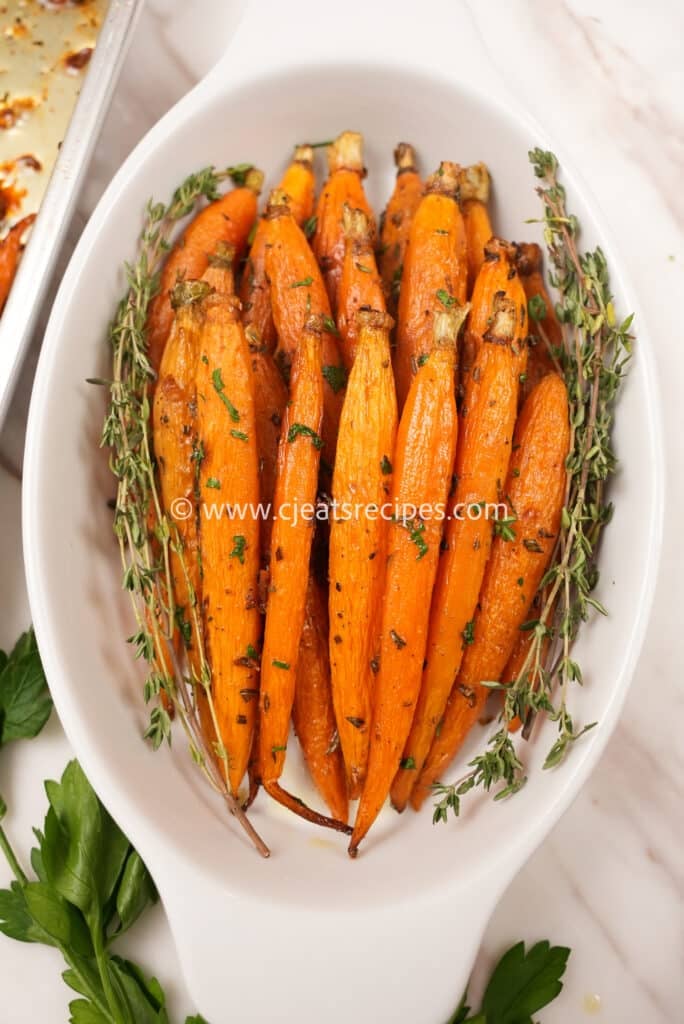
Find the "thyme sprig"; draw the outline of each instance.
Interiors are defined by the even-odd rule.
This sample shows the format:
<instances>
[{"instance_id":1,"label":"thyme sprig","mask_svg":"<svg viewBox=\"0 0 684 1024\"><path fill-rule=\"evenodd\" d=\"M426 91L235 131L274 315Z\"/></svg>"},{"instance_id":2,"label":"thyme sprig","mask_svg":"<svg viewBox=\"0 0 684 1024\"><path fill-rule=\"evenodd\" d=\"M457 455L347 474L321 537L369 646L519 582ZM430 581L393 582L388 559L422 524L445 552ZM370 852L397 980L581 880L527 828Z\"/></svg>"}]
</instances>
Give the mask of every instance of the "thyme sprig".
<instances>
[{"instance_id":1,"label":"thyme sprig","mask_svg":"<svg viewBox=\"0 0 684 1024\"><path fill-rule=\"evenodd\" d=\"M545 716L557 724L558 735L543 763L546 770L560 764L576 741L597 723L576 727L568 705L572 682L582 684L581 668L570 652L580 626L592 612L606 613L594 594L599 577L597 549L601 531L611 517L612 507L605 497L605 483L616 467L611 438L615 400L631 354L631 316L617 323L606 259L600 247L582 254L578 249L579 221L567 211L565 189L558 179L558 161L552 153L537 148L528 154L539 184L536 190L543 206L544 236L551 266L550 282L557 293L556 313L563 330L563 344L558 350L549 345L551 355L567 384L570 408L571 446L567 462L567 485L561 525L550 567L541 582L536 599L536 616L521 627L531 632L528 654L518 677L507 686L491 682L485 685L503 690L504 701L495 732L489 738L485 751L468 763L468 771L452 785L435 784L434 822L447 821L449 810L458 816L461 798L475 788L494 789L496 801L517 792L526 782L525 769L508 728L517 717L524 721L523 738L529 738L536 717Z\"/></svg>"},{"instance_id":2,"label":"thyme sprig","mask_svg":"<svg viewBox=\"0 0 684 1024\"><path fill-rule=\"evenodd\" d=\"M150 669L143 689L146 701L155 701L145 735L155 748L171 740L171 707L186 734L192 757L214 789L218 791L262 855L268 856L268 849L231 793L227 783L227 756L220 739L196 596L190 583L182 541L174 520L162 510L150 432L153 372L147 357L146 323L149 305L159 288L160 267L177 223L195 210L200 201L217 199L221 182L235 175L234 167L222 172L209 167L189 176L176 190L167 205L149 201L136 261L125 266L127 291L121 300L109 332L113 363L109 405L102 433L102 445L110 449L110 467L118 482L114 513L114 531L119 543L124 588L130 592L137 630L129 639ZM174 606L171 566L172 553L177 556L190 593L190 608L180 610ZM198 649L199 679L177 653L173 638L180 619L184 625L180 633ZM216 739L208 744L201 725L198 703L199 690L208 709Z\"/></svg>"}]
</instances>

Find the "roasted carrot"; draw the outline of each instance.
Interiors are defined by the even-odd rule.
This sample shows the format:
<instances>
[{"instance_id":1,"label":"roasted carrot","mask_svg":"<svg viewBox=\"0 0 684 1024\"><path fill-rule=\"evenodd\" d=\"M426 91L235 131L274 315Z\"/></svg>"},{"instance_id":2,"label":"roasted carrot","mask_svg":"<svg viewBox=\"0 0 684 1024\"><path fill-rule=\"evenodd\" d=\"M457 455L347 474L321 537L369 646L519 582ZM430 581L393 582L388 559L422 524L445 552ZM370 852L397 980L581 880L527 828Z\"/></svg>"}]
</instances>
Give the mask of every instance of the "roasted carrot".
<instances>
[{"instance_id":1,"label":"roasted carrot","mask_svg":"<svg viewBox=\"0 0 684 1024\"><path fill-rule=\"evenodd\" d=\"M316 228L312 241L312 247L322 271L333 315L337 315L338 292L344 257L344 238L342 222L344 204L364 211L374 231L373 212L367 200L363 186L363 179L366 173L363 162L363 138L358 132L345 131L341 134L328 149L328 163L329 175L319 198L316 215Z\"/></svg>"},{"instance_id":2,"label":"roasted carrot","mask_svg":"<svg viewBox=\"0 0 684 1024\"><path fill-rule=\"evenodd\" d=\"M311 573L309 581L296 677L295 696L292 715L294 727L308 768L316 787L336 820L346 823L348 816L348 800L344 764L336 724L332 700L328 646L328 616L325 591Z\"/></svg>"},{"instance_id":3,"label":"roasted carrot","mask_svg":"<svg viewBox=\"0 0 684 1024\"><path fill-rule=\"evenodd\" d=\"M453 514L447 526L430 612L426 664L412 728L404 750L403 767L392 786L392 802L399 811L403 810L425 759L457 673L466 644L490 550L493 523L492 507L504 499L500 489L506 476L516 415L520 372L524 371L526 325L524 293L512 263L513 249L500 242L490 252L477 281L466 331L477 354L476 364L466 382L466 390L461 410L460 433L454 470L456 487L449 501Z\"/></svg>"},{"instance_id":4,"label":"roasted carrot","mask_svg":"<svg viewBox=\"0 0 684 1024\"><path fill-rule=\"evenodd\" d=\"M392 312L396 310L405 251L413 217L422 197L423 185L417 169L417 161L415 152L412 146L406 143L399 143L394 152L394 159L397 170L395 186L383 215L380 232L379 266L388 305Z\"/></svg>"},{"instance_id":5,"label":"roasted carrot","mask_svg":"<svg viewBox=\"0 0 684 1024\"><path fill-rule=\"evenodd\" d=\"M467 262L465 226L457 200L459 166L451 163L443 162L437 172L428 179L423 196L413 218L405 253L399 298L394 367L399 407L401 411L420 359L431 350L433 336L433 321L436 313L456 302L462 305L466 300Z\"/></svg>"},{"instance_id":6,"label":"roasted carrot","mask_svg":"<svg viewBox=\"0 0 684 1024\"><path fill-rule=\"evenodd\" d=\"M381 280L377 269L370 221L363 210L353 209L345 204L343 211L343 225L345 244L343 265L339 284L337 325L340 333L342 357L348 370L353 366L359 332L357 313L362 307L385 312L385 299Z\"/></svg>"},{"instance_id":7,"label":"roasted carrot","mask_svg":"<svg viewBox=\"0 0 684 1024\"><path fill-rule=\"evenodd\" d=\"M397 421L397 407L390 357L389 334L393 321L384 312L363 310L358 314L360 331L356 358L350 375L340 425L332 488L334 514L330 523L329 562L330 653L333 697L351 799L359 797L366 772L375 673L378 667L381 605L385 572L388 520L367 510L380 507L389 500Z\"/></svg>"},{"instance_id":8,"label":"roasted carrot","mask_svg":"<svg viewBox=\"0 0 684 1024\"><path fill-rule=\"evenodd\" d=\"M266 273L265 263L267 232L265 221L262 217L258 222L241 280L240 294L243 310L243 324L254 326L259 333L262 345L269 351L273 351L277 338L271 310L270 288ZM313 215L315 179L313 169L313 151L310 146L297 146L293 159L283 175L279 187L288 197L288 204L295 220L300 226Z\"/></svg>"},{"instance_id":9,"label":"roasted carrot","mask_svg":"<svg viewBox=\"0 0 684 1024\"><path fill-rule=\"evenodd\" d=\"M246 329L246 336L249 344L255 405L257 443L259 460L260 494L262 506L271 513L262 518L261 543L264 564L269 563L272 522L272 510L277 470L277 455L283 417L288 398L287 388L271 354L265 349L255 328L251 326Z\"/></svg>"},{"instance_id":10,"label":"roasted carrot","mask_svg":"<svg viewBox=\"0 0 684 1024\"><path fill-rule=\"evenodd\" d=\"M322 371L324 379L324 419L322 433L325 443L322 456L331 466L334 460L335 444L346 376L334 334L335 328L324 283L315 258L301 229L295 221L285 195L281 190L273 190L266 212L267 235L266 270L270 281L272 309L278 337L276 361L286 375L299 345L305 323L310 316L321 316L324 329L321 337Z\"/></svg>"},{"instance_id":11,"label":"roasted carrot","mask_svg":"<svg viewBox=\"0 0 684 1024\"><path fill-rule=\"evenodd\" d=\"M170 298L175 314L168 340L162 355L153 403L153 440L162 507L172 526L170 564L177 630L185 645L192 674L197 685L202 679L201 649L201 621L199 616L200 586L197 480L198 454L196 372L203 318L202 301L211 290L210 284L200 281L184 281L175 286Z\"/></svg>"},{"instance_id":12,"label":"roasted carrot","mask_svg":"<svg viewBox=\"0 0 684 1024\"><path fill-rule=\"evenodd\" d=\"M211 672L211 690L216 717L212 723L219 739L214 748L233 795L237 794L249 760L258 703L258 651L260 631L257 591L260 560L259 517L247 514L238 519L224 513L237 506L256 506L259 500L257 437L249 350L240 319L240 304L235 295L216 290L205 299L196 374L200 511L200 548L202 572L202 611L206 653ZM232 287L230 271L217 266L206 271L205 279Z\"/></svg>"},{"instance_id":13,"label":"roasted carrot","mask_svg":"<svg viewBox=\"0 0 684 1024\"><path fill-rule=\"evenodd\" d=\"M279 446L275 500L276 518L272 529L269 589L261 670L259 745L259 772L263 787L274 799L309 821L342 830L347 828L344 824L318 814L282 788L279 783L285 761L290 720L295 694L295 684L302 631L304 625L313 525L306 517L306 507L315 505L321 442L320 432L323 415L323 379L321 373L321 352L323 328L320 317L312 317L306 322L294 360L290 396Z\"/></svg>"},{"instance_id":14,"label":"roasted carrot","mask_svg":"<svg viewBox=\"0 0 684 1024\"><path fill-rule=\"evenodd\" d=\"M533 243L519 243L516 247L517 251L516 264L526 295L528 306L530 335L528 341L529 351L526 381L521 390L521 400L525 399L544 375L559 368L557 356L563 342L562 329L556 315L554 305L545 286L542 268L542 253L540 247Z\"/></svg>"},{"instance_id":15,"label":"roasted carrot","mask_svg":"<svg viewBox=\"0 0 684 1024\"><path fill-rule=\"evenodd\" d=\"M514 448L506 484L507 501L515 511L514 537L496 536L479 598L479 611L475 617L472 642L467 648L439 733L435 738L412 798L413 807L419 807L433 784L452 760L479 714L490 691L482 682L499 679L511 654L531 600L536 592L550 560L559 528L566 483L566 462L570 441L567 392L563 380L556 374L549 374L539 383L525 403L516 426Z\"/></svg>"},{"instance_id":16,"label":"roasted carrot","mask_svg":"<svg viewBox=\"0 0 684 1024\"><path fill-rule=\"evenodd\" d=\"M173 319L173 311L170 300L170 293L179 278L200 279L207 266L209 256L220 242L234 245L238 259L246 245L248 236L257 215L257 198L263 182L263 173L253 167L246 175L244 186L236 187L204 208L191 222L170 252L162 270L159 290L150 303L147 321L148 358L154 371L158 370L163 350L167 340Z\"/></svg>"},{"instance_id":17,"label":"roasted carrot","mask_svg":"<svg viewBox=\"0 0 684 1024\"><path fill-rule=\"evenodd\" d=\"M0 314L3 309L16 273L21 252L24 245L24 235L35 220L36 214L31 214L21 220L14 225L0 242Z\"/></svg>"},{"instance_id":18,"label":"roasted carrot","mask_svg":"<svg viewBox=\"0 0 684 1024\"><path fill-rule=\"evenodd\" d=\"M368 767L349 850L354 857L359 845L376 818L386 798L396 772L411 724L420 684L426 642L430 599L437 569L444 515L453 465L458 426L455 401L455 375L457 337L466 312L466 306L435 315L432 352L414 377L398 427L390 503L398 517L389 525L387 568L382 610L379 669L374 694Z\"/></svg>"},{"instance_id":19,"label":"roasted carrot","mask_svg":"<svg viewBox=\"0 0 684 1024\"><path fill-rule=\"evenodd\" d=\"M486 164L480 163L463 168L459 177L461 207L465 224L467 244L468 278L468 295L472 294L475 283L485 257L485 247L493 233L487 205L489 200L490 178Z\"/></svg>"}]
</instances>

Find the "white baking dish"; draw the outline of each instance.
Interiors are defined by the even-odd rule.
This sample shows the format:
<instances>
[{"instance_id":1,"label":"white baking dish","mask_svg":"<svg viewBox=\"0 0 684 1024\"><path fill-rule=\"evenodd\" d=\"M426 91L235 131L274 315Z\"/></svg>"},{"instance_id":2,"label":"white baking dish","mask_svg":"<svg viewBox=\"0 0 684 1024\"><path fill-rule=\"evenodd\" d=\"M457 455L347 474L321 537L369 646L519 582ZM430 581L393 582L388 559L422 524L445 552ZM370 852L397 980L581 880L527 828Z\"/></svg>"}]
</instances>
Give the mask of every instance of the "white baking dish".
<instances>
[{"instance_id":1,"label":"white baking dish","mask_svg":"<svg viewBox=\"0 0 684 1024\"><path fill-rule=\"evenodd\" d=\"M83 381L109 372L105 330L124 285L120 266L133 252L147 198L164 198L188 172L205 165L251 160L277 174L295 142L329 137L350 126L366 134L369 194L379 209L392 186L391 151L400 138L415 143L426 171L441 158L488 162L496 182L495 223L502 234L515 238L539 235L524 219L539 213L527 151L533 145L552 146L561 160L571 208L581 218L585 246L600 241L608 254L620 314L637 307L595 206L561 149L509 101L461 5L435 1L419 13L397 4L348 2L334 10L307 1L289 9L273 0L253 0L225 56L207 78L150 132L114 179L87 227L62 283L44 343L30 416L25 465L24 526L30 597L37 634L58 710L73 746L102 798L145 857L159 885L193 998L211 1023L282 1021L375 1024L443 1024L459 998L485 925L502 890L568 805L596 763L619 714L647 623L659 552L663 485L658 412L646 326L638 318L639 345L618 411L615 438L622 469L611 487L617 510L603 542L600 596L612 614L584 628L576 652L585 669L586 686L572 695L578 721L601 721L558 771L539 771L554 728L548 724L525 753L532 777L515 799L497 804L475 795L458 823L433 828L429 810L399 817L387 809L356 863L348 860L343 839L321 834L259 798L252 817L274 851L271 861L262 861L204 788L177 736L173 751L152 752L139 740L144 720L139 676L123 638L133 632L105 502L115 489L99 441L105 395Z\"/></svg>"}]
</instances>

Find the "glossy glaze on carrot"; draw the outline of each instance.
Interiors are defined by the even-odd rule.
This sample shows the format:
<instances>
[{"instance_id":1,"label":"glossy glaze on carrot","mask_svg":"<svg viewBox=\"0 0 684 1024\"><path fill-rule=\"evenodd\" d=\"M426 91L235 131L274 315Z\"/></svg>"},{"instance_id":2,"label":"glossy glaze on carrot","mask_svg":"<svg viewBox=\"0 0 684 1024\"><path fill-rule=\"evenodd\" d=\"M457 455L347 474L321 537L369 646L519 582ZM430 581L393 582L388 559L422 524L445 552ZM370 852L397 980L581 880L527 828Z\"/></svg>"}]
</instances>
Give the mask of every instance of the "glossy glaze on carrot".
<instances>
[{"instance_id":1,"label":"glossy glaze on carrot","mask_svg":"<svg viewBox=\"0 0 684 1024\"><path fill-rule=\"evenodd\" d=\"M366 515L366 508L380 508L390 497L397 419L397 408L390 354L389 334L393 320L380 310L360 312L357 356L350 375L340 425L332 488L334 514L330 523L329 562L330 653L333 697L351 799L359 797L367 766L373 691L378 666L381 610L389 525L386 517Z\"/></svg>"},{"instance_id":2,"label":"glossy glaze on carrot","mask_svg":"<svg viewBox=\"0 0 684 1024\"><path fill-rule=\"evenodd\" d=\"M168 517L173 530L170 551L170 564L177 632L183 639L192 673L198 684L202 677L199 605L201 597L201 584L199 568L199 536L197 482L197 461L198 439L196 385L196 371L203 317L201 304L212 286L203 282L181 282L172 292L172 302L175 315L168 341L163 352L153 402L153 441L162 509ZM174 517L173 511L179 501L184 502L191 511L190 516Z\"/></svg>"},{"instance_id":3,"label":"glossy glaze on carrot","mask_svg":"<svg viewBox=\"0 0 684 1024\"><path fill-rule=\"evenodd\" d=\"M385 312L385 297L376 262L372 227L364 211L345 206L343 212L343 224L345 243L344 259L339 286L337 326L340 334L340 347L346 368L350 371L355 358L359 329L358 312L363 309Z\"/></svg>"},{"instance_id":4,"label":"glossy glaze on carrot","mask_svg":"<svg viewBox=\"0 0 684 1024\"><path fill-rule=\"evenodd\" d=\"M290 395L280 440L275 498L276 519L273 525L271 543L270 580L261 668L259 743L259 776L264 789L277 801L311 822L342 830L347 826L315 812L281 787L279 781L285 762L290 721L294 700L301 639L305 618L313 528L313 522L304 515L306 507L315 505L322 438L320 434L323 417L323 379L321 373L322 324L320 317L312 317L306 322L294 359Z\"/></svg>"},{"instance_id":5,"label":"glossy glaze on carrot","mask_svg":"<svg viewBox=\"0 0 684 1024\"><path fill-rule=\"evenodd\" d=\"M438 314L433 322L434 338L432 350L414 378L398 428L393 464L393 477L390 503L397 510L389 528L387 567L382 608L379 665L373 697L373 710L367 773L348 851L355 857L359 845L380 812L398 768L411 725L419 690L426 644L430 600L438 564L444 514L451 478L458 427L455 399L456 340L466 312L463 308Z\"/></svg>"},{"instance_id":6,"label":"glossy glaze on carrot","mask_svg":"<svg viewBox=\"0 0 684 1024\"><path fill-rule=\"evenodd\" d=\"M459 179L461 206L466 230L468 271L468 295L471 295L477 278L485 258L485 247L493 234L488 208L490 188L490 179L486 164L480 163L462 169Z\"/></svg>"},{"instance_id":7,"label":"glossy glaze on carrot","mask_svg":"<svg viewBox=\"0 0 684 1024\"><path fill-rule=\"evenodd\" d=\"M417 808L448 766L479 716L490 691L482 682L499 679L513 650L530 604L548 566L556 541L566 489L566 463L570 442L567 392L563 380L556 374L549 374L536 386L523 407L515 431L513 456L505 486L507 501L515 513L514 536L510 538L499 535L495 538L479 598L479 607L473 623L472 641L468 646L438 734L435 738L412 798L412 804Z\"/></svg>"},{"instance_id":8,"label":"glossy glaze on carrot","mask_svg":"<svg viewBox=\"0 0 684 1024\"><path fill-rule=\"evenodd\" d=\"M379 265L388 307L394 314L396 310L405 253L412 221L416 210L422 198L423 184L417 169L417 159L413 147L407 143L399 143L394 152L394 157L397 173L394 189L383 214L380 233Z\"/></svg>"},{"instance_id":9,"label":"glossy glaze on carrot","mask_svg":"<svg viewBox=\"0 0 684 1024\"><path fill-rule=\"evenodd\" d=\"M328 297L319 267L303 232L294 219L285 194L275 189L270 198L266 213L267 235L266 270L270 283L272 309L278 337L278 345L275 356L278 365L287 377L299 345L305 323L312 316L319 316L324 327L321 339L321 354L324 383L324 421L322 431L325 444L322 456L329 465L333 464L337 430L344 394L346 375L335 336Z\"/></svg>"},{"instance_id":10,"label":"glossy glaze on carrot","mask_svg":"<svg viewBox=\"0 0 684 1024\"><path fill-rule=\"evenodd\" d=\"M344 764L338 735L332 698L328 644L328 614L325 588L311 574L308 585L304 623L301 638L292 717L295 730L309 771L318 791L335 819L346 824L348 817L348 799Z\"/></svg>"},{"instance_id":11,"label":"glossy glaze on carrot","mask_svg":"<svg viewBox=\"0 0 684 1024\"><path fill-rule=\"evenodd\" d=\"M363 182L366 173L363 162L363 138L359 133L347 131L341 134L328 149L328 166L329 174L318 201L316 212L316 228L312 241L312 247L322 271L333 315L337 316L338 292L344 256L343 211L345 205L364 211L374 231L374 216L365 194Z\"/></svg>"},{"instance_id":12,"label":"glossy glaze on carrot","mask_svg":"<svg viewBox=\"0 0 684 1024\"><path fill-rule=\"evenodd\" d=\"M398 306L394 368L399 406L401 410L421 358L431 351L435 315L455 302L461 306L465 301L467 284L467 257L465 228L458 202L458 165L443 162L437 172L428 179L423 196L413 218L404 259Z\"/></svg>"},{"instance_id":13,"label":"glossy glaze on carrot","mask_svg":"<svg viewBox=\"0 0 684 1024\"><path fill-rule=\"evenodd\" d=\"M524 293L513 264L513 250L503 242L496 242L478 277L466 330L477 358L468 380L461 409L459 439L454 469L454 488L449 500L451 510L456 510L447 525L431 606L425 670L412 727L404 751L404 762L411 767L400 771L392 787L392 802L399 811L403 810L425 759L460 665L490 551L495 506L503 499L503 486L510 458L513 432L517 413L519 377L524 370L526 351L524 341L527 333Z\"/></svg>"},{"instance_id":14,"label":"glossy glaze on carrot","mask_svg":"<svg viewBox=\"0 0 684 1024\"><path fill-rule=\"evenodd\" d=\"M257 593L260 558L259 518L248 514L238 521L227 514L214 515L210 509L257 506L259 499L257 436L249 350L240 318L239 302L234 295L216 290L203 301L204 319L200 339L196 379L197 392L199 527L202 582L202 616L207 658L211 672L211 690L220 742L213 745L232 792L236 797L249 761L258 704L258 652L261 630ZM205 275L212 280L230 279L230 274L219 267Z\"/></svg>"},{"instance_id":15,"label":"glossy glaze on carrot","mask_svg":"<svg viewBox=\"0 0 684 1024\"><path fill-rule=\"evenodd\" d=\"M528 300L529 326L527 378L521 389L521 400L525 399L544 375L555 370L559 370L558 353L563 343L562 328L557 318L554 305L546 288L543 273L541 248L533 243L519 243L516 247L516 265Z\"/></svg>"},{"instance_id":16,"label":"glossy glaze on carrot","mask_svg":"<svg viewBox=\"0 0 684 1024\"><path fill-rule=\"evenodd\" d=\"M171 291L179 279L193 280L201 278L208 264L208 258L220 242L234 246L237 260L246 248L248 236L257 217L257 200L263 181L263 172L252 169L247 173L245 185L233 189L201 210L192 220L170 252L162 270L158 291L150 303L147 320L147 336L148 358L153 370L157 372L173 319L173 311L170 300Z\"/></svg>"},{"instance_id":17,"label":"glossy glaze on carrot","mask_svg":"<svg viewBox=\"0 0 684 1024\"><path fill-rule=\"evenodd\" d=\"M254 326L258 332L263 346L271 353L275 347L277 338L271 308L270 288L266 272L266 255L267 227L262 216L258 221L241 279L240 296L245 326ZM300 226L312 216L314 201L315 179L313 168L313 151L310 146L298 146L295 150L293 159L283 175L279 187L288 197L288 203L294 219Z\"/></svg>"}]
</instances>

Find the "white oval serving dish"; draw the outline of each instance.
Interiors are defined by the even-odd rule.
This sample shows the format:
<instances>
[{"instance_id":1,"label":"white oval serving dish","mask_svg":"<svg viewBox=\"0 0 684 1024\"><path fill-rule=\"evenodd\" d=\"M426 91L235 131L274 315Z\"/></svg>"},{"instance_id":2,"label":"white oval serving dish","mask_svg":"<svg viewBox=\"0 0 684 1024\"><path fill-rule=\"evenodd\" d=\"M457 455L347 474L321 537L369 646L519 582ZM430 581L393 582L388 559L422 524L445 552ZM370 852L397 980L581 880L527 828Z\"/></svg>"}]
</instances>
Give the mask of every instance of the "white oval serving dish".
<instances>
[{"instance_id":1,"label":"white oval serving dish","mask_svg":"<svg viewBox=\"0 0 684 1024\"><path fill-rule=\"evenodd\" d=\"M344 19L306 0L290 25L274 0L250 0L243 23L213 72L150 132L116 176L89 222L65 275L46 334L33 396L25 460L24 509L25 551L34 624L57 708L79 758L103 800L147 861L160 888L193 998L211 1024L275 1020L410 1024L443 1024L458 1001L487 921L501 892L575 796L603 749L619 714L646 627L660 543L663 473L651 347L640 319L638 348L617 412L615 440L622 467L611 486L617 510L602 545L600 596L611 615L584 628L577 646L587 685L572 695L578 722L600 721L558 771L541 773L543 758L554 737L548 723L525 752L531 779L519 796L498 805L478 795L465 802L461 821L433 829L429 806L419 815L385 812L356 863L349 862L342 837L323 835L259 798L252 817L274 852L270 862L261 860L200 781L178 735L173 750L154 754L140 739L144 721L140 673L124 640L133 630L106 503L115 491L99 441L106 396L84 378L109 374L106 329L124 285L121 264L133 255L146 200L165 198L186 174L205 165L251 160L276 177L296 141L331 137L346 127L362 130L367 138L368 193L379 210L392 187L392 149L400 138L415 143L425 172L442 158L489 163L495 182L494 220L499 233L516 239L538 237L538 229L523 222L540 213L526 151L536 144L555 149L561 160L571 208L581 218L583 246L605 246L620 314L637 305L589 192L547 135L511 104L461 5L435 2L418 25L400 5L346 3ZM483 743L484 732L465 751Z\"/></svg>"}]
</instances>

